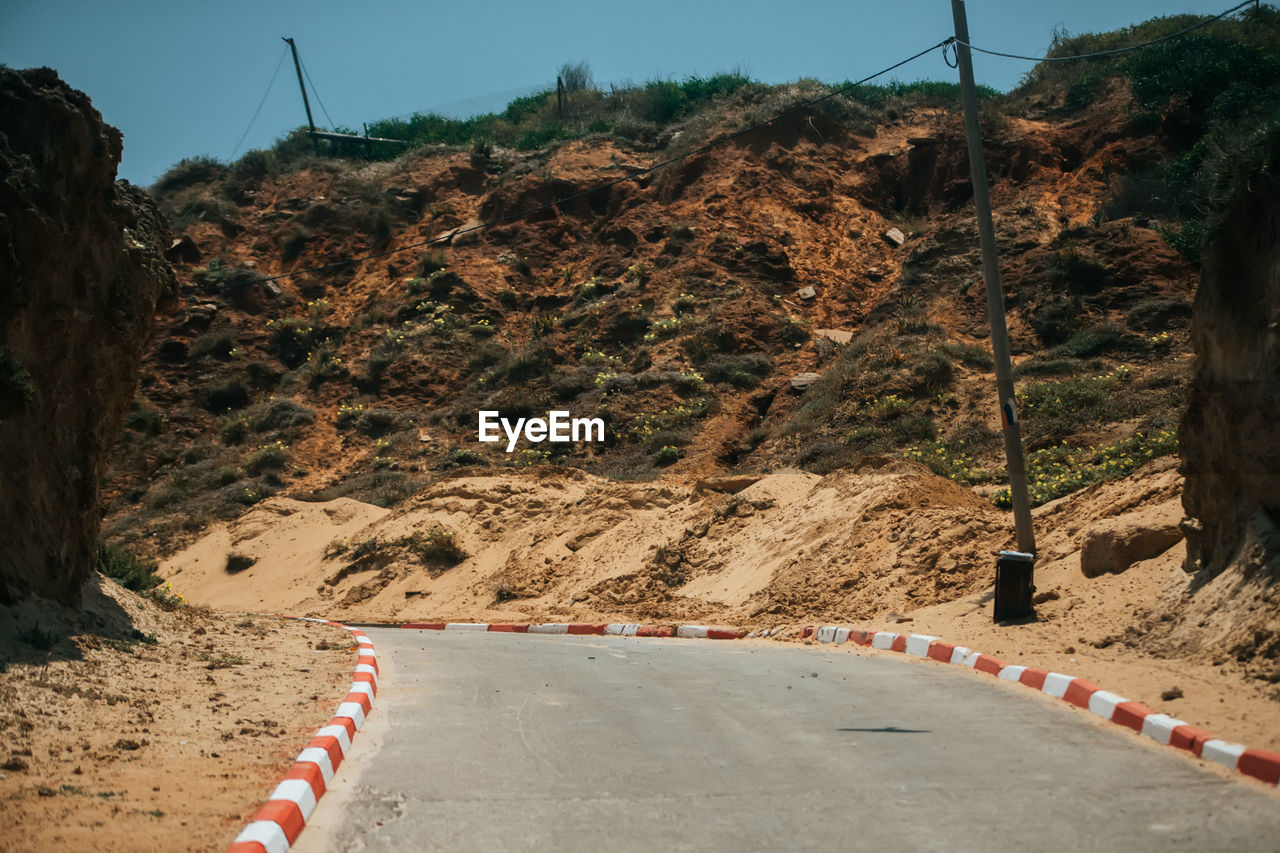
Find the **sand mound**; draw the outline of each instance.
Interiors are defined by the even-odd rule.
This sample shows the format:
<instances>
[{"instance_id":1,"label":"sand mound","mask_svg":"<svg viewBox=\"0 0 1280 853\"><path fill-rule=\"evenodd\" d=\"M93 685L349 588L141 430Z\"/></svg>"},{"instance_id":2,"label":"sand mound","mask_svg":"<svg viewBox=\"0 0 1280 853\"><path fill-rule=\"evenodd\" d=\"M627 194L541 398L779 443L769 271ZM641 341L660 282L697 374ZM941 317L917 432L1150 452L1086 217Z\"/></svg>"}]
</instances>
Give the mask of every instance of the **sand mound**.
<instances>
[{"instance_id":1,"label":"sand mound","mask_svg":"<svg viewBox=\"0 0 1280 853\"><path fill-rule=\"evenodd\" d=\"M799 472L774 473L732 495L661 483L617 483L575 471L546 468L500 475L460 475L436 484L391 513L345 500L323 505L273 499L168 561L162 570L193 601L217 606L321 613L346 620L621 618L700 618L742 622L762 618L866 619L887 608L903 610L954 598L986 583L993 551L1008 543L1001 513L973 493L905 461L872 460L857 469L823 477ZM423 541L449 534L468 557L454 566L422 559ZM227 573L227 557L233 551L256 560L246 571Z\"/></svg>"}]
</instances>

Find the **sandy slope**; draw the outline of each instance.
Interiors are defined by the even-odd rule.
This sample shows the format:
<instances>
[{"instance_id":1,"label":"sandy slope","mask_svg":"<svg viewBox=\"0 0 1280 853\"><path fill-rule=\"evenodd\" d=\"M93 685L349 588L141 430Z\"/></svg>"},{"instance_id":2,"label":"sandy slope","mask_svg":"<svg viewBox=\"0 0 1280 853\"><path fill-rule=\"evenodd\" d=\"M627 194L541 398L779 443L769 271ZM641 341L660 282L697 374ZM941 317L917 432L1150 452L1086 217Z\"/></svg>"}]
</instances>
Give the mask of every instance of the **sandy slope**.
<instances>
[{"instance_id":1,"label":"sandy slope","mask_svg":"<svg viewBox=\"0 0 1280 853\"><path fill-rule=\"evenodd\" d=\"M1280 747L1280 691L1221 654L1180 650L1161 627L1180 606L1187 584L1181 544L1120 574L1088 579L1080 572L1080 541L1093 523L1130 512L1175 512L1181 484L1172 458L1158 460L1127 479L1092 487L1035 510L1040 552L1036 587L1048 595L1031 624L997 627L990 622L990 596L995 552L1012 545L1010 517L970 491L903 460L873 458L825 477L786 471L752 481L686 485L610 482L575 470L535 469L495 475L462 473L433 486L391 512L345 500L323 505L273 499L166 562L162 571L193 601L229 608L269 609L358 621L698 621L754 627L822 622L880 626L936 634L1010 660L1069 672L1253 746ZM453 567L421 561L408 538L435 528L451 531L469 557ZM230 576L224 569L229 548L257 559L250 569ZM1160 696L1177 686L1184 697L1165 701ZM346 552L325 559L336 543Z\"/></svg>"},{"instance_id":2,"label":"sandy slope","mask_svg":"<svg viewBox=\"0 0 1280 853\"><path fill-rule=\"evenodd\" d=\"M97 575L86 585L84 608L75 612L34 598L0 610L0 639L9 662L0 669L0 851L84 850L225 850L319 726L329 719L349 680L355 659L353 640L333 627L258 617L216 617L191 606L168 613Z\"/></svg>"}]
</instances>

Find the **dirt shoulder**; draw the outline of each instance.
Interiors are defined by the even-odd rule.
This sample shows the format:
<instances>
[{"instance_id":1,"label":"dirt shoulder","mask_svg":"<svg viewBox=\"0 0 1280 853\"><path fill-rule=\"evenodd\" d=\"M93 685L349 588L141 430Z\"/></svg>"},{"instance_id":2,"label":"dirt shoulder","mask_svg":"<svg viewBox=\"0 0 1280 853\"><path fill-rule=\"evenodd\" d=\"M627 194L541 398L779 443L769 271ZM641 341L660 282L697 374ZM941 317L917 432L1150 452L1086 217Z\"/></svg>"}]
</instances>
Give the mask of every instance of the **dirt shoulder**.
<instances>
[{"instance_id":1,"label":"dirt shoulder","mask_svg":"<svg viewBox=\"0 0 1280 853\"><path fill-rule=\"evenodd\" d=\"M31 600L0 611L0 643L9 657L0 674L0 837L3 850L223 850L266 798L304 744L330 717L354 668L354 644L344 633L327 626L264 617L217 614L193 606L167 611L97 577L86 587L84 612L74 614L50 604Z\"/></svg>"}]
</instances>

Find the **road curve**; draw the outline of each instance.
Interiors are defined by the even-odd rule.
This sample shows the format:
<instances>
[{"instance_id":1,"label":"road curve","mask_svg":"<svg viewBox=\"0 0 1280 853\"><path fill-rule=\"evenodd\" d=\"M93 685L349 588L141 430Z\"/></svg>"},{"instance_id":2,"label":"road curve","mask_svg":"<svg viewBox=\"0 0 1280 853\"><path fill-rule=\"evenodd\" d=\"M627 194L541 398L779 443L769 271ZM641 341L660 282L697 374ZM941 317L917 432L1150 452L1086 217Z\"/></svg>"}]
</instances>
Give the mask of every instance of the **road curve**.
<instances>
[{"instance_id":1,"label":"road curve","mask_svg":"<svg viewBox=\"0 0 1280 853\"><path fill-rule=\"evenodd\" d=\"M1096 725L1088 715L1001 683L926 662L800 647L601 637L534 636L369 629L383 667L378 707L294 849L300 851L836 849L943 850L1275 850L1280 831L1280 798L1256 785L1207 771L1175 751Z\"/></svg>"}]
</instances>

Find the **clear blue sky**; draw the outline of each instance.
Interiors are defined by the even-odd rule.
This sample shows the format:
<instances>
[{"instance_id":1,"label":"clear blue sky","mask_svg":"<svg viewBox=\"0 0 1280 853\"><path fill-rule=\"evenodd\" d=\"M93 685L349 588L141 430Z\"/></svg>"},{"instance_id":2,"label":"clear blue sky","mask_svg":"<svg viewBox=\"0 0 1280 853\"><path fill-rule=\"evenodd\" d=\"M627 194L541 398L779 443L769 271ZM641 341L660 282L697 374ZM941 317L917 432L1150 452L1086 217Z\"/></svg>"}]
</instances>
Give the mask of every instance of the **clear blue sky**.
<instances>
[{"instance_id":1,"label":"clear blue sky","mask_svg":"<svg viewBox=\"0 0 1280 853\"><path fill-rule=\"evenodd\" d=\"M512 97L551 84L563 62L586 60L597 82L637 82L735 70L773 84L805 77L835 82L864 76L953 34L949 0L716 0L654 0L620 3L609 0L490 0L484 3L392 0L361 2L258 0L252 2L0 0L0 62L14 68L49 66L90 97L106 119L125 133L121 176L145 187L182 157L204 154L227 160L252 117L285 47L280 36L294 36L320 97L335 123L358 129L363 122L419 110L457 114L500 109ZM1215 14L1234 4L1231 0L968 0L969 26L974 44L1015 53L1041 54L1059 25L1074 33L1110 30L1161 15L1183 13ZM242 150L264 146L305 121L293 67L287 58ZM1027 63L979 56L974 63L979 81L1005 91L1017 83ZM936 53L896 72L897 80L956 79ZM329 125L318 105L313 104L318 124Z\"/></svg>"}]
</instances>

